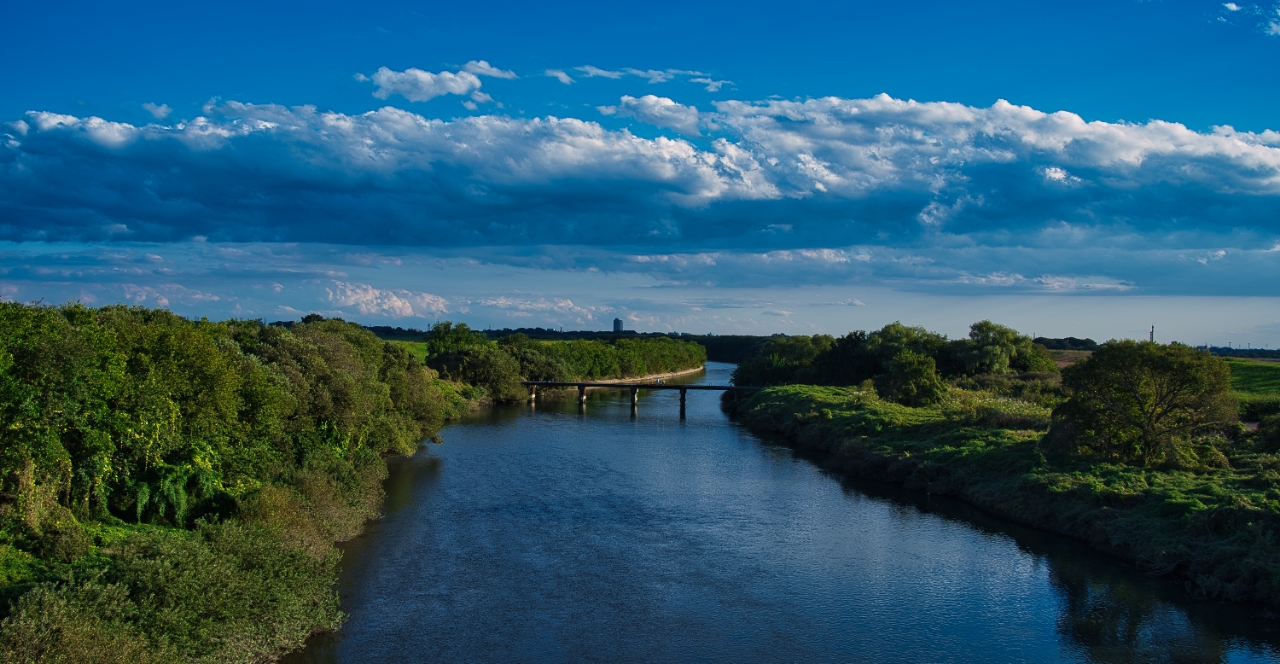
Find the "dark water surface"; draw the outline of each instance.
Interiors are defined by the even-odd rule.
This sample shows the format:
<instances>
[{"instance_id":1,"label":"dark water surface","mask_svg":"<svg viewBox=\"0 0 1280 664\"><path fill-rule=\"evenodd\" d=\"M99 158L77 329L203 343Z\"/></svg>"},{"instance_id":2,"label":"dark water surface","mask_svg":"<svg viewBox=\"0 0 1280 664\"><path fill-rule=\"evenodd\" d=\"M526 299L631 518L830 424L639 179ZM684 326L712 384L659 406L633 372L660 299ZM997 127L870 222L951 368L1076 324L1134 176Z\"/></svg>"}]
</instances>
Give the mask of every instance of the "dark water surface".
<instances>
[{"instance_id":1,"label":"dark water surface","mask_svg":"<svg viewBox=\"0 0 1280 664\"><path fill-rule=\"evenodd\" d=\"M835 478L789 448L764 441L730 422L718 409L718 393L690 392L687 421L678 420L677 393L660 391L642 395L636 419L623 393L592 393L584 417L572 402L488 411L446 428L444 443L392 464L385 518L345 547L341 594L349 619L339 633L317 637L289 662L1056 662L1280 662L1278 621L1260 616L1261 610L1199 601L1068 540L1006 524L953 501ZM727 383L731 365L714 364L689 382Z\"/></svg>"}]
</instances>

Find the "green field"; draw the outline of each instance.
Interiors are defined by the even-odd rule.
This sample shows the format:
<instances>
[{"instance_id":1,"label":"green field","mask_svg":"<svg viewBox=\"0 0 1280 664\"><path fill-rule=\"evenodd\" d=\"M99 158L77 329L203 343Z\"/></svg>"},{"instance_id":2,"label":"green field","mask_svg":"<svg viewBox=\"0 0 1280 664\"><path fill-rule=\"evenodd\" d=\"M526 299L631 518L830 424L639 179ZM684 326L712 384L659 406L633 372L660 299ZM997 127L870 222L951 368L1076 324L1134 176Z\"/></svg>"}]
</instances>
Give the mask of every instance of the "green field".
<instances>
[{"instance_id":1,"label":"green field","mask_svg":"<svg viewBox=\"0 0 1280 664\"><path fill-rule=\"evenodd\" d=\"M1233 359L1227 359L1232 375L1232 386L1235 391L1254 394L1280 394L1280 363L1253 360Z\"/></svg>"},{"instance_id":2,"label":"green field","mask_svg":"<svg viewBox=\"0 0 1280 664\"><path fill-rule=\"evenodd\" d=\"M1280 363L1264 361L1232 358L1224 358L1230 367L1233 392L1240 404L1240 415L1242 420L1250 422L1258 421L1269 415L1280 413Z\"/></svg>"},{"instance_id":3,"label":"green field","mask_svg":"<svg viewBox=\"0 0 1280 664\"><path fill-rule=\"evenodd\" d=\"M428 344L424 341L391 341L390 343L403 348L409 352L409 354L421 362L425 362L428 355Z\"/></svg>"}]
</instances>

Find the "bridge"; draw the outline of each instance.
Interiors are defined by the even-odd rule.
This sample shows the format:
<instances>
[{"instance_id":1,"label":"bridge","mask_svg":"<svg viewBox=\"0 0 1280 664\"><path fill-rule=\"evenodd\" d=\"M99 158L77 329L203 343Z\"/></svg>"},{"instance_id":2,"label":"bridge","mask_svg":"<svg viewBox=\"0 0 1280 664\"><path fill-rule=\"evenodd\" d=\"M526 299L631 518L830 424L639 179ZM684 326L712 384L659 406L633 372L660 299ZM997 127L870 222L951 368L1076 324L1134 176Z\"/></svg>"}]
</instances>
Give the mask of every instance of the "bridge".
<instances>
[{"instance_id":1,"label":"bridge","mask_svg":"<svg viewBox=\"0 0 1280 664\"><path fill-rule=\"evenodd\" d=\"M579 408L585 408L587 389L626 389L630 391L632 415L636 414L638 406L638 394L640 390L679 390L679 412L681 419L686 416L686 393L691 390L733 392L736 398L743 392L754 392L764 389L763 387L749 386L668 384L660 382L590 382L522 381L522 384L529 388L529 403L536 402L538 388L577 388Z\"/></svg>"}]
</instances>

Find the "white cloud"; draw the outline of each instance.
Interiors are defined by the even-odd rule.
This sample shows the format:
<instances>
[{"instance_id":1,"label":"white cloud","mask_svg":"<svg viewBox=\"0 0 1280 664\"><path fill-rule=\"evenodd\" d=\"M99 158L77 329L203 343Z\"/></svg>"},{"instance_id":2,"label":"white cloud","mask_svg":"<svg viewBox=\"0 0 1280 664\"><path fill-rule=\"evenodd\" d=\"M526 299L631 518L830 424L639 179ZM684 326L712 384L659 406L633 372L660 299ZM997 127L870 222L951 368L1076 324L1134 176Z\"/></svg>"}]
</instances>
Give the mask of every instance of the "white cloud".
<instances>
[{"instance_id":1,"label":"white cloud","mask_svg":"<svg viewBox=\"0 0 1280 664\"><path fill-rule=\"evenodd\" d=\"M708 84L708 89L714 91L729 81L714 81L705 78L705 73L697 71L673 69L657 70L651 69L625 68L621 70L608 70L590 65L575 67L588 78L595 77L600 77L618 80L624 76L633 76L646 79L651 84L663 83L679 77L701 77L692 81Z\"/></svg>"},{"instance_id":2,"label":"white cloud","mask_svg":"<svg viewBox=\"0 0 1280 664\"><path fill-rule=\"evenodd\" d=\"M499 309L514 317L528 317L535 313L553 313L573 316L577 322L583 323L595 320L595 314L610 310L606 308L577 306L570 298L556 297L550 299L539 297L535 299L505 296L498 296L471 300L470 304Z\"/></svg>"},{"instance_id":3,"label":"white cloud","mask_svg":"<svg viewBox=\"0 0 1280 664\"><path fill-rule=\"evenodd\" d=\"M1223 3L1223 7L1232 12L1240 11L1242 8L1241 6L1233 2L1226 2L1228 3Z\"/></svg>"},{"instance_id":4,"label":"white cloud","mask_svg":"<svg viewBox=\"0 0 1280 664\"><path fill-rule=\"evenodd\" d=\"M371 77L378 89L374 92L374 96L385 100L396 93L410 101L420 102L444 95L467 95L480 90L481 82L475 74L465 71L456 73L448 72L433 73L413 68L398 73L386 67L382 67Z\"/></svg>"},{"instance_id":5,"label":"white cloud","mask_svg":"<svg viewBox=\"0 0 1280 664\"><path fill-rule=\"evenodd\" d=\"M651 95L646 95L638 99L630 96L622 96L618 106L599 107L599 111L606 115L617 115L621 117L633 117L643 122L657 126L674 129L681 133L692 136L699 136L699 113L696 108L679 104L668 98Z\"/></svg>"},{"instance_id":6,"label":"white cloud","mask_svg":"<svg viewBox=\"0 0 1280 664\"><path fill-rule=\"evenodd\" d=\"M477 61L471 61L462 66L462 71L477 75L503 79L515 79L517 76L514 71L506 70L502 70L492 66L486 60L479 60Z\"/></svg>"},{"instance_id":7,"label":"white cloud","mask_svg":"<svg viewBox=\"0 0 1280 664\"><path fill-rule=\"evenodd\" d=\"M142 108L150 113L154 117L159 120L165 119L173 110L166 104L157 105L153 103L150 102L142 104Z\"/></svg>"},{"instance_id":8,"label":"white cloud","mask_svg":"<svg viewBox=\"0 0 1280 664\"><path fill-rule=\"evenodd\" d=\"M567 73L562 70L556 69L549 69L544 72L545 76L556 78L560 83L567 85L574 83L574 80Z\"/></svg>"},{"instance_id":9,"label":"white cloud","mask_svg":"<svg viewBox=\"0 0 1280 664\"><path fill-rule=\"evenodd\" d=\"M205 115L184 123L139 126L51 113L28 113L26 134L0 146L0 162L20 166L0 171L0 218L24 221L0 226L0 240L163 241L204 236L216 241L270 237L291 241L453 246L555 244L654 247L679 239L694 253L900 242L953 242L957 246L1010 246L1047 241L1046 224L1086 230L1094 246L1113 236L1135 245L1165 242L1180 249L1272 243L1280 232L1280 134L1219 127L1204 133L1170 122L1124 123L1088 122L1069 112L1046 113L1001 101L989 107L890 98L715 102L715 111L702 111L661 96L627 97L602 111L707 138L697 141L661 136L650 138L572 117L516 118L485 114L444 121L389 106L357 115L310 108L213 102ZM883 268L881 252L872 263L853 258L847 264ZM1039 273L1031 264L1018 268L1021 274ZM118 201L133 201L124 215Z\"/></svg>"},{"instance_id":10,"label":"white cloud","mask_svg":"<svg viewBox=\"0 0 1280 664\"><path fill-rule=\"evenodd\" d=\"M1043 173L1046 180L1064 184L1076 184L1081 182L1081 179L1071 174L1064 169L1054 166L1043 168Z\"/></svg>"},{"instance_id":11,"label":"white cloud","mask_svg":"<svg viewBox=\"0 0 1280 664\"><path fill-rule=\"evenodd\" d=\"M343 282L334 280L332 288L326 289L329 302L340 307L354 307L359 314L405 318L410 317L425 317L427 313L448 313L448 303L444 298L425 292L417 292L404 289L379 289L368 284Z\"/></svg>"},{"instance_id":12,"label":"white cloud","mask_svg":"<svg viewBox=\"0 0 1280 664\"><path fill-rule=\"evenodd\" d=\"M583 75L589 78L596 77L602 77L612 79L619 79L624 76L624 72L607 70L589 65L575 67L575 69L583 73Z\"/></svg>"},{"instance_id":13,"label":"white cloud","mask_svg":"<svg viewBox=\"0 0 1280 664\"><path fill-rule=\"evenodd\" d=\"M1272 36L1280 36L1280 22L1272 21L1267 26L1265 30L1266 34Z\"/></svg>"},{"instance_id":14,"label":"white cloud","mask_svg":"<svg viewBox=\"0 0 1280 664\"><path fill-rule=\"evenodd\" d=\"M726 84L731 85L733 81L723 80L716 80L706 77L690 78L690 82L696 83L705 84L705 89L709 92L717 92Z\"/></svg>"}]
</instances>

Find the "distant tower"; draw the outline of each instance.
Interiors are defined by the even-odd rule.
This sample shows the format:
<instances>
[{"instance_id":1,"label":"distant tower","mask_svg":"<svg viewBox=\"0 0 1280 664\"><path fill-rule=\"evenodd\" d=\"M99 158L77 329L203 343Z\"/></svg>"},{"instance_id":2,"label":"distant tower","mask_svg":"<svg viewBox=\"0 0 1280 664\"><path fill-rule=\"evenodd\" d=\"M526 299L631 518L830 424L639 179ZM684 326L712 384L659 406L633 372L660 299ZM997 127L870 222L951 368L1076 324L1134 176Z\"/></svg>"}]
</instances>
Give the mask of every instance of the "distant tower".
<instances>
[{"instance_id":1,"label":"distant tower","mask_svg":"<svg viewBox=\"0 0 1280 664\"><path fill-rule=\"evenodd\" d=\"M1151 326L1150 336L1150 340L1153 344L1154 340L1154 326Z\"/></svg>"},{"instance_id":2,"label":"distant tower","mask_svg":"<svg viewBox=\"0 0 1280 664\"><path fill-rule=\"evenodd\" d=\"M619 318L615 318L613 322L613 332L620 332L624 331L624 327L623 320Z\"/></svg>"}]
</instances>

